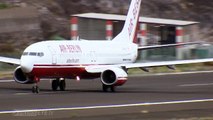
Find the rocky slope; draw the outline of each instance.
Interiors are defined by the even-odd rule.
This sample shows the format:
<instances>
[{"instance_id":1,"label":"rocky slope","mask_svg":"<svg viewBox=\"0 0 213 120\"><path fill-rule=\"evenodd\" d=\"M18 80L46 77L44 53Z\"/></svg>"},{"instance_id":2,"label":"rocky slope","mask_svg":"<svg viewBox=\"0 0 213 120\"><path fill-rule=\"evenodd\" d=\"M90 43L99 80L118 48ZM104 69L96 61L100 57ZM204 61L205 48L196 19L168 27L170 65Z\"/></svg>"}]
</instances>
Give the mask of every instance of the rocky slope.
<instances>
[{"instance_id":1,"label":"rocky slope","mask_svg":"<svg viewBox=\"0 0 213 120\"><path fill-rule=\"evenodd\" d=\"M212 22L213 20L213 2L210 0L143 0L142 3L142 10L141 15L151 17L167 18L184 20L188 20L197 21L201 22L201 37L205 40L213 41L213 30L211 29L213 26ZM69 15L73 14L77 14L87 12L96 12L109 13L126 14L126 12L128 8L130 0L74 0L22 0L23 2L27 2L32 5L39 4L44 7L45 7L49 10L49 14L54 16L56 19L57 23L61 23L63 25L58 25L54 24L50 25L55 31L59 32L59 34L67 38L69 38L69 27L68 23L69 19ZM62 22L59 21L61 20ZM60 31L62 30L63 32Z\"/></svg>"},{"instance_id":2,"label":"rocky slope","mask_svg":"<svg viewBox=\"0 0 213 120\"><path fill-rule=\"evenodd\" d=\"M6 0L0 0L0 3L10 4L8 5L12 6L34 6L38 11L40 16L41 22L41 26L43 34L43 39L50 39L54 35L59 35L69 40L69 36L70 30L69 21L70 15L88 12L112 13L121 14L126 14L129 4L130 0L10 0L4 1ZM142 3L141 16L151 17L168 18L173 19L186 20L197 21L201 22L200 27L201 25L201 36L202 40L213 41L213 29L212 31L213 25L212 23L213 19L213 4L212 0L155 0L143 0Z\"/></svg>"}]
</instances>

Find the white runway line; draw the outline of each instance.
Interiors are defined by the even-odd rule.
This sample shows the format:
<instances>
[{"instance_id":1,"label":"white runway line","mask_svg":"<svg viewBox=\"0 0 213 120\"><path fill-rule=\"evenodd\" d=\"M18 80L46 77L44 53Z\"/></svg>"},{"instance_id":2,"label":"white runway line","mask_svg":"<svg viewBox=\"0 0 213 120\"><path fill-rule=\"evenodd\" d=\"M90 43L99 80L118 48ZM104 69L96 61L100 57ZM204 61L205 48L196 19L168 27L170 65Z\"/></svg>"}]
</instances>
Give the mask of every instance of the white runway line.
<instances>
[{"instance_id":1,"label":"white runway line","mask_svg":"<svg viewBox=\"0 0 213 120\"><path fill-rule=\"evenodd\" d=\"M213 71L194 71L190 72L182 72L168 73L159 73L147 74L143 74L129 75L134 77L135 76L140 76L138 77L143 76L158 76L171 75L180 75L189 74L193 74L206 73L213 73Z\"/></svg>"},{"instance_id":2,"label":"white runway line","mask_svg":"<svg viewBox=\"0 0 213 120\"><path fill-rule=\"evenodd\" d=\"M213 83L202 83L200 84L188 84L178 85L181 87L191 87L204 86L212 86L213 84Z\"/></svg>"},{"instance_id":3,"label":"white runway line","mask_svg":"<svg viewBox=\"0 0 213 120\"><path fill-rule=\"evenodd\" d=\"M11 82L15 82L15 80L0 80L0 83L6 83Z\"/></svg>"},{"instance_id":4,"label":"white runway line","mask_svg":"<svg viewBox=\"0 0 213 120\"><path fill-rule=\"evenodd\" d=\"M36 109L20 110L3 111L0 111L0 114L6 114L23 113L37 112L54 111L60 111L77 110L83 110L94 109L98 109L115 108L131 107L148 106L161 105L178 104L194 103L207 102L213 102L213 99L201 99L199 100L190 100L176 101L160 102L152 102L148 103L150 102L143 103L127 104L111 105L95 106L78 107L62 108L52 108Z\"/></svg>"},{"instance_id":5,"label":"white runway line","mask_svg":"<svg viewBox=\"0 0 213 120\"><path fill-rule=\"evenodd\" d=\"M16 93L13 95L28 95L32 94L33 95L35 93L24 92L26 93Z\"/></svg>"}]
</instances>

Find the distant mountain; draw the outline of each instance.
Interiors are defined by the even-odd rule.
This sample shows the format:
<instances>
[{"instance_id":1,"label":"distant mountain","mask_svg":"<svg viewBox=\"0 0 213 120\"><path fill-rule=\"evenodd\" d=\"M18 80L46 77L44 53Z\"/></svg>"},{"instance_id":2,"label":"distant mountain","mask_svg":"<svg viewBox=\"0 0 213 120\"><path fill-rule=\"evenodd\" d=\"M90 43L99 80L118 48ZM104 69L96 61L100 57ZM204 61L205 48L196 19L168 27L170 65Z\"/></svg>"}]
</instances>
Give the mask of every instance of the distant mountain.
<instances>
[{"instance_id":1,"label":"distant mountain","mask_svg":"<svg viewBox=\"0 0 213 120\"><path fill-rule=\"evenodd\" d=\"M48 39L53 35L57 34L66 38L69 38L69 21L70 15L88 12L111 13L122 14L126 14L130 1L131 0L10 0L4 1L6 0L0 0L1 3L5 3L13 5L17 5L18 4L24 6L33 6L37 8L41 16L41 21L42 21L41 25L44 33L44 39ZM195 21L201 22L200 27L201 25L201 36L202 40L213 41L213 23L212 25L213 17L213 4L212 0L143 0L142 3L141 15L148 17L154 17L184 20Z\"/></svg>"},{"instance_id":2,"label":"distant mountain","mask_svg":"<svg viewBox=\"0 0 213 120\"><path fill-rule=\"evenodd\" d=\"M198 21L202 23L200 23L201 29L201 38L205 40L208 40L213 41L213 30L210 28L213 28L213 23L212 25L213 17L213 4L212 0L143 0L142 3L141 15L143 16L152 17L162 18L177 19L181 20ZM126 14L129 4L130 0L76 0L25 0L21 0L29 3L29 1L33 1L31 3L35 4L36 3L48 8L47 9L56 16L57 16L68 19L71 14L76 14L88 12L112 13L121 14ZM69 25L65 25L67 26L65 28L69 27ZM69 37L69 35L64 36ZM65 32L67 33L69 34L69 32Z\"/></svg>"}]
</instances>

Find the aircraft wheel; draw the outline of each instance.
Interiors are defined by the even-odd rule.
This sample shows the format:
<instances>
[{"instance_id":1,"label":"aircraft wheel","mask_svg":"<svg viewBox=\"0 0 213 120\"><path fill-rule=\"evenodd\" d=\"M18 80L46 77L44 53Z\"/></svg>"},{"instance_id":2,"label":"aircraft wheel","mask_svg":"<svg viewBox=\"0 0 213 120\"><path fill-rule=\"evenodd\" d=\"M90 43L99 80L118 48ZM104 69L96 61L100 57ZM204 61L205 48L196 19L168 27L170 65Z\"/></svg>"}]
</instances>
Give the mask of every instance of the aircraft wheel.
<instances>
[{"instance_id":1,"label":"aircraft wheel","mask_svg":"<svg viewBox=\"0 0 213 120\"><path fill-rule=\"evenodd\" d=\"M65 91L66 85L66 84L65 80L61 80L59 86L61 91Z\"/></svg>"},{"instance_id":2,"label":"aircraft wheel","mask_svg":"<svg viewBox=\"0 0 213 120\"><path fill-rule=\"evenodd\" d=\"M39 87L37 85L32 87L32 92L35 93L39 93L40 91Z\"/></svg>"},{"instance_id":3,"label":"aircraft wheel","mask_svg":"<svg viewBox=\"0 0 213 120\"><path fill-rule=\"evenodd\" d=\"M110 86L110 88L111 92L115 92L115 86L111 85L113 86Z\"/></svg>"},{"instance_id":4,"label":"aircraft wheel","mask_svg":"<svg viewBox=\"0 0 213 120\"><path fill-rule=\"evenodd\" d=\"M102 84L102 88L103 92L108 92L108 88L110 87L106 86L108 85Z\"/></svg>"},{"instance_id":5,"label":"aircraft wheel","mask_svg":"<svg viewBox=\"0 0 213 120\"><path fill-rule=\"evenodd\" d=\"M105 85L103 84L102 86L103 92L108 92L109 88L111 91L111 92L115 92L115 86L111 85Z\"/></svg>"},{"instance_id":6,"label":"aircraft wheel","mask_svg":"<svg viewBox=\"0 0 213 120\"><path fill-rule=\"evenodd\" d=\"M52 80L52 90L55 91L57 90L59 86L59 82L60 82L57 78L56 80Z\"/></svg>"}]
</instances>

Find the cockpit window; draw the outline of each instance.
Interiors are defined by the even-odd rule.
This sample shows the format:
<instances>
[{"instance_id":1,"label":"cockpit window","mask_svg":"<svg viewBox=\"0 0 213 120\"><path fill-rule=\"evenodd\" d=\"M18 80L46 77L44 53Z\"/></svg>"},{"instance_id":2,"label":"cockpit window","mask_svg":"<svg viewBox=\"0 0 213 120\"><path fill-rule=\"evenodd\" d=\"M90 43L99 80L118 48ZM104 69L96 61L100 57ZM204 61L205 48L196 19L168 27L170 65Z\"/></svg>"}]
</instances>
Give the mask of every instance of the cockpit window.
<instances>
[{"instance_id":1,"label":"cockpit window","mask_svg":"<svg viewBox=\"0 0 213 120\"><path fill-rule=\"evenodd\" d=\"M28 52L25 52L21 55L26 56L28 55Z\"/></svg>"},{"instance_id":2,"label":"cockpit window","mask_svg":"<svg viewBox=\"0 0 213 120\"><path fill-rule=\"evenodd\" d=\"M40 52L36 55L40 57L44 56L44 53L43 52Z\"/></svg>"},{"instance_id":3,"label":"cockpit window","mask_svg":"<svg viewBox=\"0 0 213 120\"><path fill-rule=\"evenodd\" d=\"M44 56L44 53L42 52L25 52L21 55L26 56L39 56L40 57Z\"/></svg>"}]
</instances>

